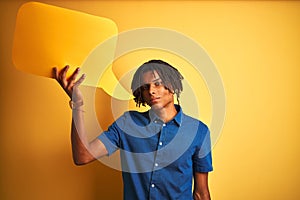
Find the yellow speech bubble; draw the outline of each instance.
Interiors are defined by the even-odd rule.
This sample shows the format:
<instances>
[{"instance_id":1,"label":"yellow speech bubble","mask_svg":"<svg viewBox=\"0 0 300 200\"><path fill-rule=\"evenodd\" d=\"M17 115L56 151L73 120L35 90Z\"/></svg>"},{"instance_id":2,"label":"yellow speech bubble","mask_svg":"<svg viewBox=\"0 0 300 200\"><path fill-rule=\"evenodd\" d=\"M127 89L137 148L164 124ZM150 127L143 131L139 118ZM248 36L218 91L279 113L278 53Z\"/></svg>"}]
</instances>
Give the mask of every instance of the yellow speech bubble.
<instances>
[{"instance_id":1,"label":"yellow speech bubble","mask_svg":"<svg viewBox=\"0 0 300 200\"><path fill-rule=\"evenodd\" d=\"M55 66L61 68L66 65L70 65L70 72L82 64L90 52L98 45L107 39L118 33L117 26L112 20L102 17L95 16L88 14L37 2L30 2L22 5L18 12L15 29L12 54L14 64L16 68L22 71L41 76L52 77L51 69ZM107 50L105 54L106 59L113 60L115 50L112 44ZM88 70L92 75L93 66L90 66Z\"/></svg>"}]
</instances>

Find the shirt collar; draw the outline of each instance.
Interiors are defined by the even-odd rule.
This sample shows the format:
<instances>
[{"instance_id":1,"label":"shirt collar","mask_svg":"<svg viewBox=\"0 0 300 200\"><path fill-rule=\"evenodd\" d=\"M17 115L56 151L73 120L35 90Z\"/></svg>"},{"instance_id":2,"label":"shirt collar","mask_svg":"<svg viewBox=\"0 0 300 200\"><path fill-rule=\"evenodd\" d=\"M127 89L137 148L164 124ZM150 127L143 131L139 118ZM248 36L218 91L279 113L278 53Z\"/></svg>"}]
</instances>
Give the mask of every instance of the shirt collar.
<instances>
[{"instance_id":1,"label":"shirt collar","mask_svg":"<svg viewBox=\"0 0 300 200\"><path fill-rule=\"evenodd\" d=\"M181 126L182 122L182 118L183 114L182 109L180 105L174 104L176 105L174 105L177 111L177 112L176 116L170 121L174 121L178 126ZM150 122L158 121L162 121L160 119L151 108L149 111Z\"/></svg>"}]
</instances>

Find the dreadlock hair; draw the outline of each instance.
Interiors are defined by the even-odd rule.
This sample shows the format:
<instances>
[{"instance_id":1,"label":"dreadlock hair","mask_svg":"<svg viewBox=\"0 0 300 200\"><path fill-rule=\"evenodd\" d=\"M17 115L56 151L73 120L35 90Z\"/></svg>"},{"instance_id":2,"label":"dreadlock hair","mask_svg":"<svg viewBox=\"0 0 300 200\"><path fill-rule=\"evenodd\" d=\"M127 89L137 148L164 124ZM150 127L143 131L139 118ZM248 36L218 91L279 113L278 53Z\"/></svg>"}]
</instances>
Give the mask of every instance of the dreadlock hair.
<instances>
[{"instance_id":1,"label":"dreadlock hair","mask_svg":"<svg viewBox=\"0 0 300 200\"><path fill-rule=\"evenodd\" d=\"M133 93L135 102L137 107L140 107L141 103L144 107L145 105L145 101L142 94L143 92L143 83L144 85L142 78L144 73L150 71L154 72L155 71L157 72L159 76L162 81L162 83L165 87L167 89L171 92L176 95L178 104L179 104L179 100L180 94L181 93L183 89L182 84L183 77L178 70L165 61L159 60L149 60L151 61L146 62L139 67L135 73L131 84L131 89Z\"/></svg>"}]
</instances>

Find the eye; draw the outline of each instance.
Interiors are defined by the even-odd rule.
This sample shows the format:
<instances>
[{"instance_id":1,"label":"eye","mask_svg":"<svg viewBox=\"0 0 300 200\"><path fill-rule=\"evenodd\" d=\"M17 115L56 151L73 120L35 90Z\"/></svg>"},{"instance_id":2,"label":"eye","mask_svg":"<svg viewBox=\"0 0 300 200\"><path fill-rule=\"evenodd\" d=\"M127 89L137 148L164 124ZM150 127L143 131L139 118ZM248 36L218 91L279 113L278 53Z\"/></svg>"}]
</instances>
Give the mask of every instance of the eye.
<instances>
[{"instance_id":1,"label":"eye","mask_svg":"<svg viewBox=\"0 0 300 200\"><path fill-rule=\"evenodd\" d=\"M141 86L142 90L149 90L150 86L150 84L145 84Z\"/></svg>"},{"instance_id":2,"label":"eye","mask_svg":"<svg viewBox=\"0 0 300 200\"><path fill-rule=\"evenodd\" d=\"M162 85L162 81L158 81L154 82L155 87L156 86L158 86Z\"/></svg>"}]
</instances>

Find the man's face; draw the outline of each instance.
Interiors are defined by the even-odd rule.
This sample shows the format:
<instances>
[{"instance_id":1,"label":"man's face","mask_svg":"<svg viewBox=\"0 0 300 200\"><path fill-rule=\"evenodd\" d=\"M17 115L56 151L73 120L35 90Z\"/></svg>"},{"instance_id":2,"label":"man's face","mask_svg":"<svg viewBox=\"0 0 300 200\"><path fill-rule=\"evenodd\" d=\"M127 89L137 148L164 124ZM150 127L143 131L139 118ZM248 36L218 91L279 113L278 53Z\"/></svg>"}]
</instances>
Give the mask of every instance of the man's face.
<instances>
[{"instance_id":1,"label":"man's face","mask_svg":"<svg viewBox=\"0 0 300 200\"><path fill-rule=\"evenodd\" d=\"M142 78L143 82L142 88L143 92L142 94L144 99L149 106L151 106L152 109L157 110L165 108L169 108L174 105L173 93L171 93L168 89L167 90L163 84L161 79L156 71L149 71L144 73Z\"/></svg>"}]
</instances>

